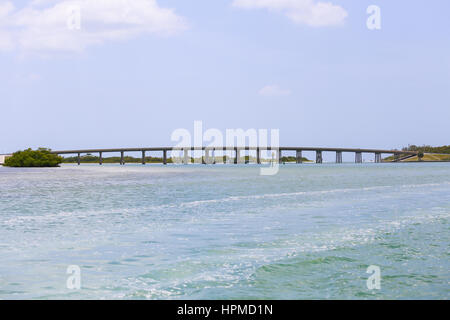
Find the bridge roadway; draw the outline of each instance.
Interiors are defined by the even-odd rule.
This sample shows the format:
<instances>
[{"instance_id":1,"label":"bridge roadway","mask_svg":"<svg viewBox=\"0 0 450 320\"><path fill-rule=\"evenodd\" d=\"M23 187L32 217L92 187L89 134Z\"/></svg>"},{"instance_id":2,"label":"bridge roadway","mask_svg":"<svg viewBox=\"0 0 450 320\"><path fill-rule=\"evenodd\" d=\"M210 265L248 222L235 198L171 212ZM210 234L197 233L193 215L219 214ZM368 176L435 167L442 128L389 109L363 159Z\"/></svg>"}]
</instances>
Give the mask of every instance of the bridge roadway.
<instances>
[{"instance_id":1,"label":"bridge roadway","mask_svg":"<svg viewBox=\"0 0 450 320\"><path fill-rule=\"evenodd\" d=\"M407 155L411 156L419 154L418 152L412 151L377 149L343 148L317 147L264 147L260 146L256 147L247 146L243 147L217 147L209 146L207 147L160 147L138 148L120 148L98 149L62 150L51 151L52 153L60 155L67 154L77 154L77 163L80 164L81 160L81 154L88 154L99 153L99 164L103 163L103 153L120 152L121 156L120 164L124 164L124 152L142 152L142 164L145 164L145 153L158 151L163 153L163 164L167 164L167 151L184 151L184 156L182 162L186 164L189 162L188 151L205 151L203 163L211 164L216 163L214 153L216 150L227 151L235 151L234 163L240 163L241 159L240 154L241 151L257 151L257 163L261 164L261 150L272 150L276 151L277 159L281 161L283 151L296 151L296 163L302 163L302 151L316 151L316 163L323 163L322 152L336 152L336 163L342 163L342 153L345 152L355 153L355 163L362 163L362 153L372 153L375 155L374 162L378 163L382 162L381 154L391 154L395 157L394 161L400 159L400 155ZM209 156L210 150L214 155Z\"/></svg>"}]
</instances>

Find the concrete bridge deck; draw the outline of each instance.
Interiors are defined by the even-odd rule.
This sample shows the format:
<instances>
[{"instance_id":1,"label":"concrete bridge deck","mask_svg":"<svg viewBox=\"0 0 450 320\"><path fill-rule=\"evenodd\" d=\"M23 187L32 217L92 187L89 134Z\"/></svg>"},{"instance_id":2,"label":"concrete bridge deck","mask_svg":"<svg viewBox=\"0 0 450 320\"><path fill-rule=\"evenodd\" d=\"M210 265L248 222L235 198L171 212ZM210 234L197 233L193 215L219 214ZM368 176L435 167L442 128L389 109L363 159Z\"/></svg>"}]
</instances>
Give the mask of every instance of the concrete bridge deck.
<instances>
[{"instance_id":1,"label":"concrete bridge deck","mask_svg":"<svg viewBox=\"0 0 450 320\"><path fill-rule=\"evenodd\" d=\"M406 154L415 155L419 152L413 151L407 151L383 149L372 149L350 148L341 148L319 147L261 147L263 146L255 147L248 146L242 147L230 146L216 147L212 146L208 147L202 146L204 147L153 147L131 148L119 148L97 149L54 150L52 153L57 154L75 154L79 153L120 152L158 151L186 150L207 150L205 149L214 150L236 150L234 149L243 150L270 150L293 151L299 150L306 151L319 151L342 152L355 152L370 153L393 154Z\"/></svg>"},{"instance_id":2,"label":"concrete bridge deck","mask_svg":"<svg viewBox=\"0 0 450 320\"><path fill-rule=\"evenodd\" d=\"M163 163L167 165L167 151L184 151L183 162L188 164L188 151L204 151L204 155L206 163L216 163L214 153L216 151L234 151L235 154L234 163L240 163L240 151L256 151L257 157L257 163L261 163L261 151L266 150L272 150L276 151L276 158L281 161L283 151L296 151L296 163L302 163L302 151L312 151L316 152L316 163L322 163L322 152L336 152L336 163L342 163L342 153L345 152L355 153L355 163L362 163L362 153L372 153L375 155L374 162L378 163L382 162L381 154L393 154L397 159L402 155L417 155L419 152L412 151L408 151L381 149L342 148L318 147L267 147L257 146L253 147L249 146L235 147L227 146L217 147L210 146L206 147L152 147L130 148L87 149L65 150L56 150L51 152L58 155L68 154L77 154L78 158L78 165L81 161L81 154L86 154L99 153L99 164L102 164L102 159L103 153L119 152L121 156L120 164L124 164L124 152L142 152L142 164L145 164L145 152L163 152ZM212 152L212 157L208 154Z\"/></svg>"}]
</instances>

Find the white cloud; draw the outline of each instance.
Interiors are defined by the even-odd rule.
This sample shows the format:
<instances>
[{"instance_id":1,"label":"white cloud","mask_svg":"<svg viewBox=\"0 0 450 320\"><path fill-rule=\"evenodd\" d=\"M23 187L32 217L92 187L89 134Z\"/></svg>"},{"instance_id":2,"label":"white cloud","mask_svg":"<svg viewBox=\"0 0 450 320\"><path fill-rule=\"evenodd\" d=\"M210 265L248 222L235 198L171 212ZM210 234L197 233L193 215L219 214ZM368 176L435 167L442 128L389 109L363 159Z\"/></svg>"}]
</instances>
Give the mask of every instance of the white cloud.
<instances>
[{"instance_id":1,"label":"white cloud","mask_svg":"<svg viewBox=\"0 0 450 320\"><path fill-rule=\"evenodd\" d=\"M290 90L281 88L277 85L266 85L258 91L258 94L264 96L286 96L291 94L291 92Z\"/></svg>"},{"instance_id":2,"label":"white cloud","mask_svg":"<svg viewBox=\"0 0 450 320\"><path fill-rule=\"evenodd\" d=\"M343 23L348 15L345 9L337 5L334 5L330 2L317 2L314 0L234 0L233 6L246 9L265 9L282 13L295 23L304 24L315 27L339 25Z\"/></svg>"},{"instance_id":3,"label":"white cloud","mask_svg":"<svg viewBox=\"0 0 450 320\"><path fill-rule=\"evenodd\" d=\"M156 0L65 0L61 1L49 0L33 0L24 7L19 9L15 8L12 3L0 0L0 49L18 49L24 51L82 51L88 46L101 44L108 41L122 40L145 34L168 35L176 34L186 28L185 20L176 14L172 9L162 8L157 4ZM74 7L80 14L80 28L70 28L73 17Z\"/></svg>"}]
</instances>

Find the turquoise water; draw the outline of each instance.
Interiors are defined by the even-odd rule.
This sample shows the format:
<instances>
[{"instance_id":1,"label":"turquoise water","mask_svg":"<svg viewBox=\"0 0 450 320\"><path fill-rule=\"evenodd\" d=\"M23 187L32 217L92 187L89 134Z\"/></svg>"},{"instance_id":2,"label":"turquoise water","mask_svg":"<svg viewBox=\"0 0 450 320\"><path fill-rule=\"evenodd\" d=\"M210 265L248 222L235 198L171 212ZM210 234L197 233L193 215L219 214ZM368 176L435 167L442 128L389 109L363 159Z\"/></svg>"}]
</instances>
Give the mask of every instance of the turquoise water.
<instances>
[{"instance_id":1,"label":"turquoise water","mask_svg":"<svg viewBox=\"0 0 450 320\"><path fill-rule=\"evenodd\" d=\"M44 169L17 169L0 167L0 299L32 298L37 299L118 299L283 299L324 298L365 299L450 298L450 163L425 163L421 164L310 164L281 166L280 172L274 176L260 176L258 167L253 165L177 166L147 165L86 165ZM381 273L381 290L369 290L366 285L368 265L380 266ZM78 265L81 270L81 289L75 290L66 287L68 265Z\"/></svg>"}]
</instances>

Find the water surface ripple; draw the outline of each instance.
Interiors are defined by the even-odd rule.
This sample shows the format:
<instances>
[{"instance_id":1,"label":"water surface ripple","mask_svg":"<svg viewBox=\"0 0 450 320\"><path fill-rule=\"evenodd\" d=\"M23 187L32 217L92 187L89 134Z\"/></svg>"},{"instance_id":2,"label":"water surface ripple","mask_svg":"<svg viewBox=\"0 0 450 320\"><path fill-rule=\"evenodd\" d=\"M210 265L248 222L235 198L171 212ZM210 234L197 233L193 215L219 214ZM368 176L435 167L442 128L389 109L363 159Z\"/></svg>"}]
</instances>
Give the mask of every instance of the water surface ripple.
<instances>
[{"instance_id":1,"label":"water surface ripple","mask_svg":"<svg viewBox=\"0 0 450 320\"><path fill-rule=\"evenodd\" d=\"M0 299L102 299L282 299L427 298L448 299L450 295L449 223L450 213L450 163L425 163L421 164L360 164L284 165L276 176L260 176L256 165L192 165L188 166L136 165L65 165L61 168L31 169L0 168ZM366 285L368 265L380 266L382 279L380 290L368 290ZM71 290L66 287L68 265L78 265L81 269L81 290Z\"/></svg>"}]
</instances>

